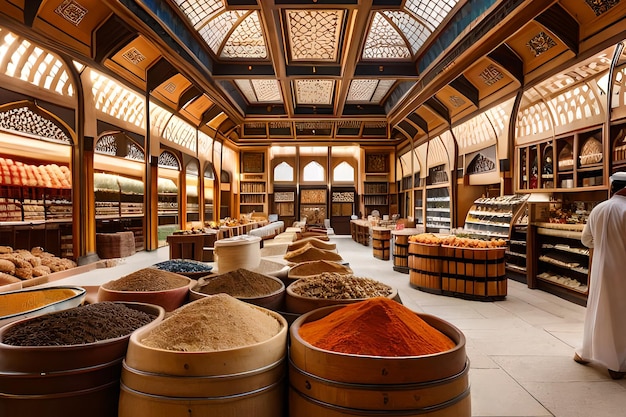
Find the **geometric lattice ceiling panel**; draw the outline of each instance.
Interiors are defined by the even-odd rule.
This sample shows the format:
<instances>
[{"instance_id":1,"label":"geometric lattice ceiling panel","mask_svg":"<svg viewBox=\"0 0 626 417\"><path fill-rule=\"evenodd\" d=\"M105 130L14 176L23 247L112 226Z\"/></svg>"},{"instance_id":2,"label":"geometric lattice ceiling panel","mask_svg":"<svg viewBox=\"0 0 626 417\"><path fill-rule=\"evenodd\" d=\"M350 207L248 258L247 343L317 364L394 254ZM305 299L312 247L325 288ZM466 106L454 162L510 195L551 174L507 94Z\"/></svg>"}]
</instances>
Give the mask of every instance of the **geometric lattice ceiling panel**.
<instances>
[{"instance_id":1,"label":"geometric lattice ceiling panel","mask_svg":"<svg viewBox=\"0 0 626 417\"><path fill-rule=\"evenodd\" d=\"M274 79L261 79L243 80L239 79L234 81L250 103L271 103L282 102L282 97L278 81Z\"/></svg>"},{"instance_id":2,"label":"geometric lattice ceiling panel","mask_svg":"<svg viewBox=\"0 0 626 417\"><path fill-rule=\"evenodd\" d=\"M411 51L405 38L399 33L398 29L386 16L381 13L376 13L374 17L368 34L366 40L362 55L363 59L407 59L411 57Z\"/></svg>"},{"instance_id":3,"label":"geometric lattice ceiling panel","mask_svg":"<svg viewBox=\"0 0 626 417\"><path fill-rule=\"evenodd\" d=\"M359 79L356 79L351 81L350 87L346 101L349 103L362 102L373 103L378 104L385 96L396 80Z\"/></svg>"},{"instance_id":4,"label":"geometric lattice ceiling panel","mask_svg":"<svg viewBox=\"0 0 626 417\"><path fill-rule=\"evenodd\" d=\"M299 79L295 81L295 89L296 103L299 105L305 104L310 105L331 105L332 103L333 93L335 82L334 80L317 79Z\"/></svg>"},{"instance_id":5,"label":"geometric lattice ceiling panel","mask_svg":"<svg viewBox=\"0 0 626 417\"><path fill-rule=\"evenodd\" d=\"M343 26L344 10L286 10L287 28L288 40L290 45L291 61L297 61L336 62L339 56L340 44L340 38Z\"/></svg>"}]
</instances>

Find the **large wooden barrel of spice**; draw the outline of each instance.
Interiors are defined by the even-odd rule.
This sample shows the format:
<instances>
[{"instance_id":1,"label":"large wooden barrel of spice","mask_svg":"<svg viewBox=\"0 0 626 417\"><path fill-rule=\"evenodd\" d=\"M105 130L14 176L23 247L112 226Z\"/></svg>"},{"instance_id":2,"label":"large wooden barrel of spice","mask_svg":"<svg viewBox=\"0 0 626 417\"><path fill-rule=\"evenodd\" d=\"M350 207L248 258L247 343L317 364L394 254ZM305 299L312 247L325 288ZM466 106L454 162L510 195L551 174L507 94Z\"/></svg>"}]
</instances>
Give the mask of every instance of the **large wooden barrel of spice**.
<instances>
[{"instance_id":1,"label":"large wooden barrel of spice","mask_svg":"<svg viewBox=\"0 0 626 417\"><path fill-rule=\"evenodd\" d=\"M165 312L162 307L139 303L96 303L10 323L0 329L0 408L2 415L13 416L80 417L84 416L109 417L117 415L117 407L120 390L120 377L123 359L126 353L130 334L150 322L155 323L163 319ZM88 336L99 340L87 343Z\"/></svg>"},{"instance_id":2,"label":"large wooden barrel of spice","mask_svg":"<svg viewBox=\"0 0 626 417\"><path fill-rule=\"evenodd\" d=\"M382 344L378 355L366 355L342 353L316 347L300 336L300 327L320 319L347 306L333 306L316 310L303 315L294 322L290 330L289 375L289 416L307 417L390 416L471 417L471 405L469 379L469 364L465 351L465 337L456 327L432 315L413 313L454 342L454 347L441 352L419 356L388 356ZM370 316L371 332L376 335L376 321Z\"/></svg>"},{"instance_id":3,"label":"large wooden barrel of spice","mask_svg":"<svg viewBox=\"0 0 626 417\"><path fill-rule=\"evenodd\" d=\"M441 293L441 282L442 262L441 245L437 244L429 244L417 242L410 242L408 250L409 254L408 262L409 266L409 279L411 285L423 291L435 293Z\"/></svg>"},{"instance_id":4,"label":"large wooden barrel of spice","mask_svg":"<svg viewBox=\"0 0 626 417\"><path fill-rule=\"evenodd\" d=\"M443 260L442 265L442 290L444 294L459 296L465 298L490 301L503 299L507 294L507 280L505 268L505 247L479 248L458 247L442 245L441 250Z\"/></svg>"},{"instance_id":5,"label":"large wooden barrel of spice","mask_svg":"<svg viewBox=\"0 0 626 417\"><path fill-rule=\"evenodd\" d=\"M302 314L327 306L351 304L370 298L381 296L391 299L395 299L399 296L397 289L381 282L368 278L356 277L352 274L348 274L333 272L324 272L317 275L299 279L288 286L286 290L285 303L287 312Z\"/></svg>"},{"instance_id":6,"label":"large wooden barrel of spice","mask_svg":"<svg viewBox=\"0 0 626 417\"><path fill-rule=\"evenodd\" d=\"M280 417L284 414L285 402L285 390L287 323L281 315L273 311L243 302L225 294L219 294L194 301L173 312L161 325L150 326L134 333L131 337L121 377L119 417L163 417L195 415ZM256 338L255 332L265 332L269 326L273 327L272 336L256 343L243 342L249 338ZM200 340L220 344L219 348L196 347ZM237 322L254 322L247 332L237 328ZM212 323L207 322L207 316L212 316Z\"/></svg>"},{"instance_id":7,"label":"large wooden barrel of spice","mask_svg":"<svg viewBox=\"0 0 626 417\"><path fill-rule=\"evenodd\" d=\"M378 259L385 260L390 260L391 240L391 230L387 228L379 227L372 227L372 238L373 256Z\"/></svg>"}]
</instances>

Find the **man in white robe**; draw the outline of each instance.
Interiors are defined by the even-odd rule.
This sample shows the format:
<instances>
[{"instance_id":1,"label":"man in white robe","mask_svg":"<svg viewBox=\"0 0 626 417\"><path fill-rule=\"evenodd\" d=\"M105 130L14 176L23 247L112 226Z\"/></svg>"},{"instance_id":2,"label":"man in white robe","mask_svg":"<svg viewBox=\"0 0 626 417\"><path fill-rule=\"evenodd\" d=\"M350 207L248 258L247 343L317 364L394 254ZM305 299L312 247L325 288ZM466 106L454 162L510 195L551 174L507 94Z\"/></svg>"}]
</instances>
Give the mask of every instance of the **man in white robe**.
<instances>
[{"instance_id":1,"label":"man in white robe","mask_svg":"<svg viewBox=\"0 0 626 417\"><path fill-rule=\"evenodd\" d=\"M626 172L618 172L611 176L611 198L598 204L591 212L588 221L583 230L581 242L592 250L591 269L582 347L575 352L574 360L582 364L593 362L606 367L612 379L622 379L626 374Z\"/></svg>"}]
</instances>

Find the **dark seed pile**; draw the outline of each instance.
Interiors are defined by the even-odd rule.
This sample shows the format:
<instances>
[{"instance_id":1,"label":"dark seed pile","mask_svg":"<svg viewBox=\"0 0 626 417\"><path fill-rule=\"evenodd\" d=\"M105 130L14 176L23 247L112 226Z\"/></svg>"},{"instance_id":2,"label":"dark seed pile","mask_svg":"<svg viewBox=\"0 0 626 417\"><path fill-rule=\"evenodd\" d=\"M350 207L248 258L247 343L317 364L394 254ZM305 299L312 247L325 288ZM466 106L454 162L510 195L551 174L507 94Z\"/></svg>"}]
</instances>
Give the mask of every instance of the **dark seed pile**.
<instances>
[{"instance_id":1,"label":"dark seed pile","mask_svg":"<svg viewBox=\"0 0 626 417\"><path fill-rule=\"evenodd\" d=\"M153 265L158 269L176 273L185 272L183 273L202 272L210 272L213 267L204 263L197 261L192 260L175 259L165 261Z\"/></svg>"},{"instance_id":2,"label":"dark seed pile","mask_svg":"<svg viewBox=\"0 0 626 417\"><path fill-rule=\"evenodd\" d=\"M80 345L124 336L128 335L138 328L152 322L156 317L145 312L130 308L120 303L106 302L102 302L77 307L36 317L12 326L5 333L1 341L5 344L17 346L53 346Z\"/></svg>"}]
</instances>

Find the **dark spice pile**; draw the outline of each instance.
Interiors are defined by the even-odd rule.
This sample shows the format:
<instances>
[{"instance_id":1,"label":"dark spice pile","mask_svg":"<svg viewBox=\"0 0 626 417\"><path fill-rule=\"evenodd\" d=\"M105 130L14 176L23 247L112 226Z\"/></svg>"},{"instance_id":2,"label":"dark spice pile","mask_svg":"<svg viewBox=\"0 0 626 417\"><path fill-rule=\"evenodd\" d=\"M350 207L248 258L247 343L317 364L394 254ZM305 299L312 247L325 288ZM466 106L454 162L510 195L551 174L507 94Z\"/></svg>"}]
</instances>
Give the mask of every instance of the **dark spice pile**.
<instances>
[{"instance_id":1,"label":"dark spice pile","mask_svg":"<svg viewBox=\"0 0 626 417\"><path fill-rule=\"evenodd\" d=\"M153 265L158 269L176 273L181 273L210 272L213 267L204 263L198 261L181 259L170 259Z\"/></svg>"},{"instance_id":2,"label":"dark spice pile","mask_svg":"<svg viewBox=\"0 0 626 417\"><path fill-rule=\"evenodd\" d=\"M268 295L280 290L283 285L281 282L265 275L242 268L209 278L199 283L195 290L204 294L212 294L225 293L233 297L246 298Z\"/></svg>"},{"instance_id":3,"label":"dark spice pile","mask_svg":"<svg viewBox=\"0 0 626 417\"><path fill-rule=\"evenodd\" d=\"M161 291L178 288L189 284L189 279L178 274L171 272L149 267L141 269L118 279L104 284L105 288L116 291Z\"/></svg>"},{"instance_id":4,"label":"dark spice pile","mask_svg":"<svg viewBox=\"0 0 626 417\"><path fill-rule=\"evenodd\" d=\"M138 328L152 322L156 317L145 312L130 308L123 304L110 302L102 302L77 307L36 317L11 326L4 334L1 343L17 346L53 346L80 345L124 336L128 335Z\"/></svg>"}]
</instances>

